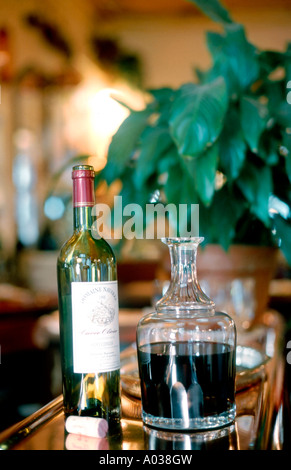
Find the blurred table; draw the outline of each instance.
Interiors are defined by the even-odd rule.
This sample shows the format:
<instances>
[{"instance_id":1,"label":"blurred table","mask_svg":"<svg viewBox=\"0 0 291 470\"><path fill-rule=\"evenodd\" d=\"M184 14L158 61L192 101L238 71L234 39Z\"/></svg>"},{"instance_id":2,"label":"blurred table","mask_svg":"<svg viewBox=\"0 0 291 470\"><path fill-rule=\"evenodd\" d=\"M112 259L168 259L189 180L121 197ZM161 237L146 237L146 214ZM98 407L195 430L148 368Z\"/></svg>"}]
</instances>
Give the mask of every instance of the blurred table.
<instances>
[{"instance_id":1,"label":"blurred table","mask_svg":"<svg viewBox=\"0 0 291 470\"><path fill-rule=\"evenodd\" d=\"M54 294L34 292L25 287L8 283L0 282L0 415L0 431L19 421L44 405L61 392L52 393L50 372L51 366L51 354L36 342L35 334L41 318L50 315L53 310L57 308L57 299Z\"/></svg>"},{"instance_id":2,"label":"blurred table","mask_svg":"<svg viewBox=\"0 0 291 470\"><path fill-rule=\"evenodd\" d=\"M218 449L236 449L240 450L253 449L282 449L282 394L285 359L282 353L281 340L284 334L284 323L280 315L273 311L269 311L264 314L256 328L242 336L241 340L245 345L267 353L269 357L266 363L258 367L250 380L242 374L236 396L237 416L233 425L212 431L189 433L175 433L144 427L140 417L141 404L140 399L129 394L122 387L122 406L123 414L121 435L114 438L98 439L85 437L66 433L61 395L40 410L21 422L4 431L0 435L0 448L18 450L78 450L82 449L111 450L155 450L160 451L201 449L205 450ZM130 317L130 312L124 316L122 328L126 328L126 324L130 326L129 331L133 331L138 319L135 315ZM122 363L134 355L134 344L125 349L121 355Z\"/></svg>"},{"instance_id":3,"label":"blurred table","mask_svg":"<svg viewBox=\"0 0 291 470\"><path fill-rule=\"evenodd\" d=\"M56 296L42 293L37 294L24 287L15 286L11 284L0 283L0 337L1 351L2 355L35 349L37 346L34 341L34 330L40 317L45 314L49 314L52 310L56 309L58 304Z\"/></svg>"}]
</instances>

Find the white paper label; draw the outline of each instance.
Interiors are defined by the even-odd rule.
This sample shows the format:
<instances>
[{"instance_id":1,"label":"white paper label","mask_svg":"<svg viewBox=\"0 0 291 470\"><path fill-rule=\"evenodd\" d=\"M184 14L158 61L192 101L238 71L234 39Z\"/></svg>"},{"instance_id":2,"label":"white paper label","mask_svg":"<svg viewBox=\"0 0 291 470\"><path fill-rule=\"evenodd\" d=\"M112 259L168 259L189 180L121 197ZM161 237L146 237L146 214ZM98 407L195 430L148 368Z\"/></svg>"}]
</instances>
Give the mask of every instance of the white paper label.
<instances>
[{"instance_id":1,"label":"white paper label","mask_svg":"<svg viewBox=\"0 0 291 470\"><path fill-rule=\"evenodd\" d=\"M72 282L72 305L73 327L73 349L74 373L96 373L113 371L120 368L119 322L118 315L118 298L117 281L107 281L103 282Z\"/></svg>"}]
</instances>

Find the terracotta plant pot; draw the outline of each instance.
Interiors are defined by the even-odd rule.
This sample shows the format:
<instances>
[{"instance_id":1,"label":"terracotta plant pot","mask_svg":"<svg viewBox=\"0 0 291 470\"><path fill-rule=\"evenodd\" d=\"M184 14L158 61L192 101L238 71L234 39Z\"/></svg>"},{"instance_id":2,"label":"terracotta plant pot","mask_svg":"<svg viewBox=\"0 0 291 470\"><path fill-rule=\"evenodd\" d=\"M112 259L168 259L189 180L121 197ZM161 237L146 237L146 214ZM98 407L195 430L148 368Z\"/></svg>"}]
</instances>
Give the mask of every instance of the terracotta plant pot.
<instances>
[{"instance_id":1,"label":"terracotta plant pot","mask_svg":"<svg viewBox=\"0 0 291 470\"><path fill-rule=\"evenodd\" d=\"M236 279L249 279L253 280L254 300L254 322L267 308L269 296L269 288L270 282L273 278L276 270L278 257L278 249L269 247L238 245L233 245L226 253L219 245L208 245L204 248L200 248L198 253L197 264L198 277L199 281L207 280L209 284L216 282L227 285Z\"/></svg>"}]
</instances>

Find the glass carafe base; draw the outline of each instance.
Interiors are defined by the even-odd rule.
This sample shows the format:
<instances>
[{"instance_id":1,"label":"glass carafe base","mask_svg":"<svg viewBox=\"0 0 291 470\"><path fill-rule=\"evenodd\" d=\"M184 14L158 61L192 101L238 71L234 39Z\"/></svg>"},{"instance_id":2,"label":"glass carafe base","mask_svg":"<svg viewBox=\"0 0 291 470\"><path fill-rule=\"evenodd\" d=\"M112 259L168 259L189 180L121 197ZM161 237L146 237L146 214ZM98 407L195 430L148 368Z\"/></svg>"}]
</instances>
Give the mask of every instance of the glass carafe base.
<instances>
[{"instance_id":1,"label":"glass carafe base","mask_svg":"<svg viewBox=\"0 0 291 470\"><path fill-rule=\"evenodd\" d=\"M142 412L142 419L145 424L156 428L169 430L176 431L185 431L206 430L218 428L223 427L229 425L234 421L236 414L236 406L232 405L229 410L216 415L212 415L207 417L203 417L191 418L186 421L180 418L166 418L154 416L143 411Z\"/></svg>"}]
</instances>

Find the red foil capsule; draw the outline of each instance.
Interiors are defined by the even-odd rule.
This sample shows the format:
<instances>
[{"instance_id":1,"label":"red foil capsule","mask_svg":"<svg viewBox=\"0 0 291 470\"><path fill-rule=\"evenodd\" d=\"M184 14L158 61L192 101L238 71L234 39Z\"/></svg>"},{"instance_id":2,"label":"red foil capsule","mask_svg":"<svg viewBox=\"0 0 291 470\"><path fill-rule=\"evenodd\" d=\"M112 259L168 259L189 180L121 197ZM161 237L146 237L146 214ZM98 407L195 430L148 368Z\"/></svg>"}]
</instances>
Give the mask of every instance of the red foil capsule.
<instances>
[{"instance_id":1,"label":"red foil capsule","mask_svg":"<svg viewBox=\"0 0 291 470\"><path fill-rule=\"evenodd\" d=\"M74 167L72 172L73 186L73 207L94 206L95 202L94 197L94 181L95 173L93 167L88 165L79 165L81 166Z\"/></svg>"}]
</instances>

